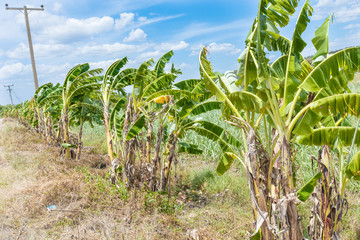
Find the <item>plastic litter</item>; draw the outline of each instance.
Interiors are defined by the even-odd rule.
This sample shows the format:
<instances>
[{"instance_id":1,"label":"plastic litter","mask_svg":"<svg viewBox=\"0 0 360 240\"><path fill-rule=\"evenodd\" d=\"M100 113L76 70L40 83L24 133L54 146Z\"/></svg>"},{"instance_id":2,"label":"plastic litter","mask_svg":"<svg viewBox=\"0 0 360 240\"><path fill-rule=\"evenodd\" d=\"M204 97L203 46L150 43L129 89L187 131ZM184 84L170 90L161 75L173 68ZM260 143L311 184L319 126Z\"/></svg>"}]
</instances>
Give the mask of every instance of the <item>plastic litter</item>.
<instances>
[{"instance_id":1,"label":"plastic litter","mask_svg":"<svg viewBox=\"0 0 360 240\"><path fill-rule=\"evenodd\" d=\"M48 206L46 207L49 212L53 210L56 210L56 205L50 205L52 206Z\"/></svg>"}]
</instances>

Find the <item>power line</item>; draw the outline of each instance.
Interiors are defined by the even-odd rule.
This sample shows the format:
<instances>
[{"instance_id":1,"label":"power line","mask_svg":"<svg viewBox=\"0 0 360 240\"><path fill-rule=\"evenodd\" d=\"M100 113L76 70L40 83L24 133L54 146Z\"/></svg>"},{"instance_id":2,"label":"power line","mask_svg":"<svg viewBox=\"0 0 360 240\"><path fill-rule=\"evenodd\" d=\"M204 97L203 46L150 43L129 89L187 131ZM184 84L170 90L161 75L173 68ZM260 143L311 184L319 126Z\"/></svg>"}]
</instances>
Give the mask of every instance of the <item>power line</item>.
<instances>
[{"instance_id":1,"label":"power line","mask_svg":"<svg viewBox=\"0 0 360 240\"><path fill-rule=\"evenodd\" d=\"M13 84L11 85L5 85L3 86L9 88L6 90L10 92L9 93L11 101L12 106L14 106L11 92L12 91L11 87L14 86Z\"/></svg>"},{"instance_id":2,"label":"power line","mask_svg":"<svg viewBox=\"0 0 360 240\"><path fill-rule=\"evenodd\" d=\"M22 103L22 101L17 95L14 90L12 90L16 99L20 102L18 103Z\"/></svg>"},{"instance_id":3,"label":"power line","mask_svg":"<svg viewBox=\"0 0 360 240\"><path fill-rule=\"evenodd\" d=\"M32 41L29 22L28 15L31 11L44 11L44 7L45 6L41 5L41 8L28 8L26 5L22 8L20 8L8 7L8 4L5 4L5 9L8 10L18 10L22 12L23 11L24 16L25 14L25 20L27 31L29 46L31 61L32 65L33 75L34 80L35 90L37 90L39 86L38 81L37 73L35 63L35 59L34 54ZM28 11L29 9L29 13Z\"/></svg>"}]
</instances>

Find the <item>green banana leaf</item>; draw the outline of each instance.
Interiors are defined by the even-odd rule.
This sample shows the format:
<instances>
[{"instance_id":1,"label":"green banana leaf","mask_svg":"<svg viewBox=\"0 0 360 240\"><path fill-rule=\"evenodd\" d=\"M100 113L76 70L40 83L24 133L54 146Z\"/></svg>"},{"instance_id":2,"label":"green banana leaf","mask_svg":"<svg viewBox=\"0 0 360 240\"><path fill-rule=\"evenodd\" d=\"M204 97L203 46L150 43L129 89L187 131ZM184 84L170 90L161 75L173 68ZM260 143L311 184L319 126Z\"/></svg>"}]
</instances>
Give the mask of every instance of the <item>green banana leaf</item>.
<instances>
[{"instance_id":1,"label":"green banana leaf","mask_svg":"<svg viewBox=\"0 0 360 240\"><path fill-rule=\"evenodd\" d=\"M144 121L146 120L144 115L142 115L136 120L134 124L131 125L125 139L128 141L129 140L137 136L145 125L146 122Z\"/></svg>"},{"instance_id":2,"label":"green banana leaf","mask_svg":"<svg viewBox=\"0 0 360 240\"><path fill-rule=\"evenodd\" d=\"M313 145L319 146L323 145L334 146L336 139L344 146L351 146L352 142L355 131L355 127L325 127L323 128L315 129L312 133L308 135L298 136L297 141L299 144L312 146ZM360 146L360 131L358 130L356 135L355 144Z\"/></svg>"},{"instance_id":3,"label":"green banana leaf","mask_svg":"<svg viewBox=\"0 0 360 240\"><path fill-rule=\"evenodd\" d=\"M222 102L214 101L210 101L202 103L201 103L197 105L188 111L192 115L198 115L204 113L206 113L213 110L217 109L221 109Z\"/></svg>"},{"instance_id":4,"label":"green banana leaf","mask_svg":"<svg viewBox=\"0 0 360 240\"><path fill-rule=\"evenodd\" d=\"M203 150L199 149L198 150L198 146L184 142L179 142L178 153L185 153L198 155L203 153Z\"/></svg>"},{"instance_id":5,"label":"green banana leaf","mask_svg":"<svg viewBox=\"0 0 360 240\"><path fill-rule=\"evenodd\" d=\"M317 51L314 55L312 59L315 61L313 63L316 67L324 58L325 60L327 56L329 51L329 27L330 21L333 15L330 15L325 21L315 32L315 37L311 40L314 46Z\"/></svg>"},{"instance_id":6,"label":"green banana leaf","mask_svg":"<svg viewBox=\"0 0 360 240\"><path fill-rule=\"evenodd\" d=\"M339 114L343 117L347 114L353 115L359 117L360 113L360 94L358 93L348 93L346 94L341 94L335 95L328 97L323 98L319 100L312 102L310 107L312 111L319 113L324 116L327 116L331 114Z\"/></svg>"},{"instance_id":7,"label":"green banana leaf","mask_svg":"<svg viewBox=\"0 0 360 240\"><path fill-rule=\"evenodd\" d=\"M305 202L310 196L314 190L315 187L317 183L317 180L321 178L322 174L323 173L319 172L309 180L302 188L297 191L297 196L300 201Z\"/></svg>"},{"instance_id":8,"label":"green banana leaf","mask_svg":"<svg viewBox=\"0 0 360 240\"><path fill-rule=\"evenodd\" d=\"M166 53L161 57L160 58L157 62L155 66L154 71L156 75L157 79L158 78L164 74L164 70L165 66L170 60L173 55L174 54L172 50Z\"/></svg>"},{"instance_id":9,"label":"green banana leaf","mask_svg":"<svg viewBox=\"0 0 360 240\"><path fill-rule=\"evenodd\" d=\"M358 71L360 67L360 47L351 47L340 51L330 56L315 67L302 83L300 87L309 92L317 92L323 88L327 88L330 93L335 94L343 92L347 88L348 82L354 80L354 73Z\"/></svg>"},{"instance_id":10,"label":"green banana leaf","mask_svg":"<svg viewBox=\"0 0 360 240\"><path fill-rule=\"evenodd\" d=\"M348 165L346 166L345 171L346 177L350 179L353 177L356 180L360 180L360 152L357 152L352 158Z\"/></svg>"},{"instance_id":11,"label":"green banana leaf","mask_svg":"<svg viewBox=\"0 0 360 240\"><path fill-rule=\"evenodd\" d=\"M238 111L244 110L245 111L257 112L257 113L261 112L261 111L263 107L263 103L261 99L257 96L249 92L242 91L240 92L234 92L228 95L228 97L231 102Z\"/></svg>"}]
</instances>

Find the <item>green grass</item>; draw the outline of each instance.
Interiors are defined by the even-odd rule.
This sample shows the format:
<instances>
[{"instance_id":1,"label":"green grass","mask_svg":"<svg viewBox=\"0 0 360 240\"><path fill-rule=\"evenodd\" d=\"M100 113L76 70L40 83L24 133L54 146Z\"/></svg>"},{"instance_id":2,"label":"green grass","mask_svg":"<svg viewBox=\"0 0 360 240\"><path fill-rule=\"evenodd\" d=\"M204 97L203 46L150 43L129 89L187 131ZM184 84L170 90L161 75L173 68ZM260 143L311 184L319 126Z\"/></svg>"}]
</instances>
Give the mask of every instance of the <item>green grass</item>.
<instances>
[{"instance_id":1,"label":"green grass","mask_svg":"<svg viewBox=\"0 0 360 240\"><path fill-rule=\"evenodd\" d=\"M85 147L92 147L94 152L95 153L106 154L107 152L106 140L105 129L103 125L94 124L94 127L92 128L89 123L85 123L83 129L83 138L82 136L83 143ZM77 134L80 128L76 127L70 130L72 131L72 132Z\"/></svg>"}]
</instances>

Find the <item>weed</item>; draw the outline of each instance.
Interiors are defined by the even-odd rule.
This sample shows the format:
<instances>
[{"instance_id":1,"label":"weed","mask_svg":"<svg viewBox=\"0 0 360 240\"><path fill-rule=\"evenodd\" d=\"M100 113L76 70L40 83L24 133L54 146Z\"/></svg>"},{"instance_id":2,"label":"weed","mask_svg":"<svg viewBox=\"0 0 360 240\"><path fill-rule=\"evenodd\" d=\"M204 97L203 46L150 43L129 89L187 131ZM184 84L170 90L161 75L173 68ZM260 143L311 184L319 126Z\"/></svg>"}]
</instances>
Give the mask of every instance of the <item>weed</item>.
<instances>
[{"instance_id":1,"label":"weed","mask_svg":"<svg viewBox=\"0 0 360 240\"><path fill-rule=\"evenodd\" d=\"M84 177L84 181L89 184L92 188L91 188L93 195L94 196L98 194L101 195L105 195L108 199L115 198L120 198L120 199L125 201L128 197L128 193L124 184L122 183L118 183L115 185L110 182L107 176L108 175L102 176L91 173L87 167L76 167L76 171L82 173Z\"/></svg>"},{"instance_id":2,"label":"weed","mask_svg":"<svg viewBox=\"0 0 360 240\"><path fill-rule=\"evenodd\" d=\"M148 212L153 212L154 210L158 212L158 213L173 214L183 209L184 205L176 203L176 201L175 197L169 197L167 193L165 192L150 192L146 193L145 198L143 205L143 209Z\"/></svg>"}]
</instances>

